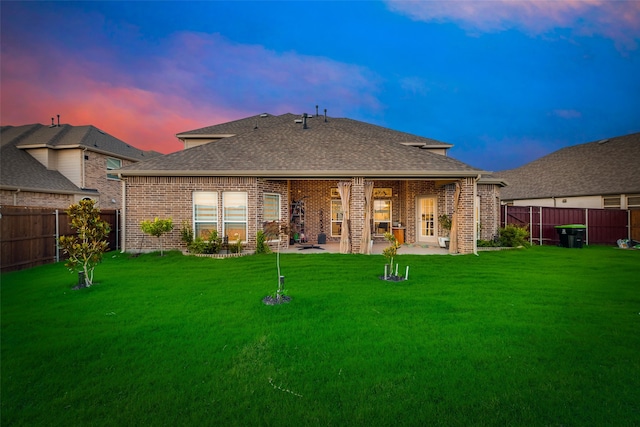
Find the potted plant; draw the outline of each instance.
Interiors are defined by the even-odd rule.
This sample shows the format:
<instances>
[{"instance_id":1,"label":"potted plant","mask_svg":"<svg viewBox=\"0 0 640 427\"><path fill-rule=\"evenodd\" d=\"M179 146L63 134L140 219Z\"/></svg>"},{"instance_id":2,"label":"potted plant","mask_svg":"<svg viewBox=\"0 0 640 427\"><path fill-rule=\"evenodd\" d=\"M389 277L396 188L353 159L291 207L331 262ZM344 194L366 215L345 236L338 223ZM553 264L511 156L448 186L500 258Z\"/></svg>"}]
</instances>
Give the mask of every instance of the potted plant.
<instances>
[{"instance_id":1,"label":"potted plant","mask_svg":"<svg viewBox=\"0 0 640 427\"><path fill-rule=\"evenodd\" d=\"M445 214L443 214L438 217L439 222L441 226L445 232L445 236L438 237L439 245L440 247L445 248L449 247L450 238L449 236L452 224L450 216Z\"/></svg>"}]
</instances>

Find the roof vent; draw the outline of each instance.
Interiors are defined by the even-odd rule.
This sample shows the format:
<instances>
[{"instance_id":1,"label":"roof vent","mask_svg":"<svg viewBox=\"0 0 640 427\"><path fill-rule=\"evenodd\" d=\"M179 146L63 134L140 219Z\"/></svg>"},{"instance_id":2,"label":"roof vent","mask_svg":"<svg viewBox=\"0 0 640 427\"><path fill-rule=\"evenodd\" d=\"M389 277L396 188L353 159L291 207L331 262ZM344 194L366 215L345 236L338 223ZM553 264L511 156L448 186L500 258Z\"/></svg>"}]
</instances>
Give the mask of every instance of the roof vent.
<instances>
[{"instance_id":1,"label":"roof vent","mask_svg":"<svg viewBox=\"0 0 640 427\"><path fill-rule=\"evenodd\" d=\"M599 140L598 143L599 144L604 144L610 141L608 140L610 139L601 139L603 140Z\"/></svg>"},{"instance_id":2,"label":"roof vent","mask_svg":"<svg viewBox=\"0 0 640 427\"><path fill-rule=\"evenodd\" d=\"M269 116L268 115L267 113L264 113L260 115L261 118L265 118Z\"/></svg>"},{"instance_id":3,"label":"roof vent","mask_svg":"<svg viewBox=\"0 0 640 427\"><path fill-rule=\"evenodd\" d=\"M302 124L303 122L303 120L301 119L295 119L294 122L298 124Z\"/></svg>"},{"instance_id":4,"label":"roof vent","mask_svg":"<svg viewBox=\"0 0 640 427\"><path fill-rule=\"evenodd\" d=\"M308 128L307 125L307 121L308 115L309 114L305 113L303 115L303 129L307 129Z\"/></svg>"}]
</instances>

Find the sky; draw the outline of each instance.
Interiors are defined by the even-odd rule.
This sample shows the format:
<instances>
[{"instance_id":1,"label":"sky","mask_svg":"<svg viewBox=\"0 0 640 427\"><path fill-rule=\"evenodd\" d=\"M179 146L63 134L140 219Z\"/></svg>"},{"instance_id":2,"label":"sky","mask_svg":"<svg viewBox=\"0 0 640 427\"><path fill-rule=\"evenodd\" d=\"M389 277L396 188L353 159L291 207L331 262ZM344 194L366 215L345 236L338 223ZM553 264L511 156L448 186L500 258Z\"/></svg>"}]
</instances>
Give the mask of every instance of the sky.
<instances>
[{"instance_id":1,"label":"sky","mask_svg":"<svg viewBox=\"0 0 640 427\"><path fill-rule=\"evenodd\" d=\"M541 1L518 0L328 1L148 1L14 2L0 1L0 121L2 125L49 124L59 113L61 123L94 126L141 149L170 153L184 148L175 134L258 114L314 114L317 105L331 117L346 117L454 144L448 155L483 170L498 171L518 167L566 146L640 132L640 0L563 0Z\"/></svg>"}]
</instances>

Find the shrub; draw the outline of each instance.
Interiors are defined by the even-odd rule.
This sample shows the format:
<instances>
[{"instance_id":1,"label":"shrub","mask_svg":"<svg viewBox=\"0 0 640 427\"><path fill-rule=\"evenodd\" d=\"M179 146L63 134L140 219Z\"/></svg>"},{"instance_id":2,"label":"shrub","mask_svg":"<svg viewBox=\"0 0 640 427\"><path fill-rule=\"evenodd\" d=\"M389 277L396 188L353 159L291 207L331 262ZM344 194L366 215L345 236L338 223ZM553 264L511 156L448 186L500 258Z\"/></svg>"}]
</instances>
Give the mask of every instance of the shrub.
<instances>
[{"instance_id":1,"label":"shrub","mask_svg":"<svg viewBox=\"0 0 640 427\"><path fill-rule=\"evenodd\" d=\"M154 221L148 220L143 220L140 224L142 231L147 234L157 237L159 239L160 247L160 255L163 256L162 235L169 232L173 230L173 223L171 218L166 219L162 219L155 217Z\"/></svg>"},{"instance_id":2,"label":"shrub","mask_svg":"<svg viewBox=\"0 0 640 427\"><path fill-rule=\"evenodd\" d=\"M509 247L520 247L518 246L528 247L530 246L529 239L529 232L526 228L517 226L515 225L509 224L505 227L500 229L499 238L500 246Z\"/></svg>"},{"instance_id":3,"label":"shrub","mask_svg":"<svg viewBox=\"0 0 640 427\"><path fill-rule=\"evenodd\" d=\"M190 252L196 254L218 254L222 243L222 239L218 237L218 233L214 230L209 233L206 240L202 237L197 237L193 239L191 243L187 247Z\"/></svg>"},{"instance_id":4,"label":"shrub","mask_svg":"<svg viewBox=\"0 0 640 427\"><path fill-rule=\"evenodd\" d=\"M258 254L267 254L271 253L271 250L266 242L267 238L265 232L262 230L258 230L256 234L256 249L255 253Z\"/></svg>"}]
</instances>

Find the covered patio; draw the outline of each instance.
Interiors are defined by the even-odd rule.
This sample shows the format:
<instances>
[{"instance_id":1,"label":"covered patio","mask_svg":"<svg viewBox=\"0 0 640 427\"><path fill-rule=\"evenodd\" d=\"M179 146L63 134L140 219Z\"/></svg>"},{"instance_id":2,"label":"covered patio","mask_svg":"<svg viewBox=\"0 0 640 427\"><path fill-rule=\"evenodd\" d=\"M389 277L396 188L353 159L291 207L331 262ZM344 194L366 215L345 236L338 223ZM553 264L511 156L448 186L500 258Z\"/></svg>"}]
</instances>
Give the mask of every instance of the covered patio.
<instances>
[{"instance_id":1,"label":"covered patio","mask_svg":"<svg viewBox=\"0 0 640 427\"><path fill-rule=\"evenodd\" d=\"M329 243L319 245L317 244L298 244L292 245L285 249L281 249L281 253L299 253L306 254L329 253L340 253L340 242L327 242ZM439 247L434 245L408 244L402 244L398 250L398 255L449 255L449 249ZM377 242L373 244L371 255L381 255L385 247L389 244L385 242Z\"/></svg>"}]
</instances>

